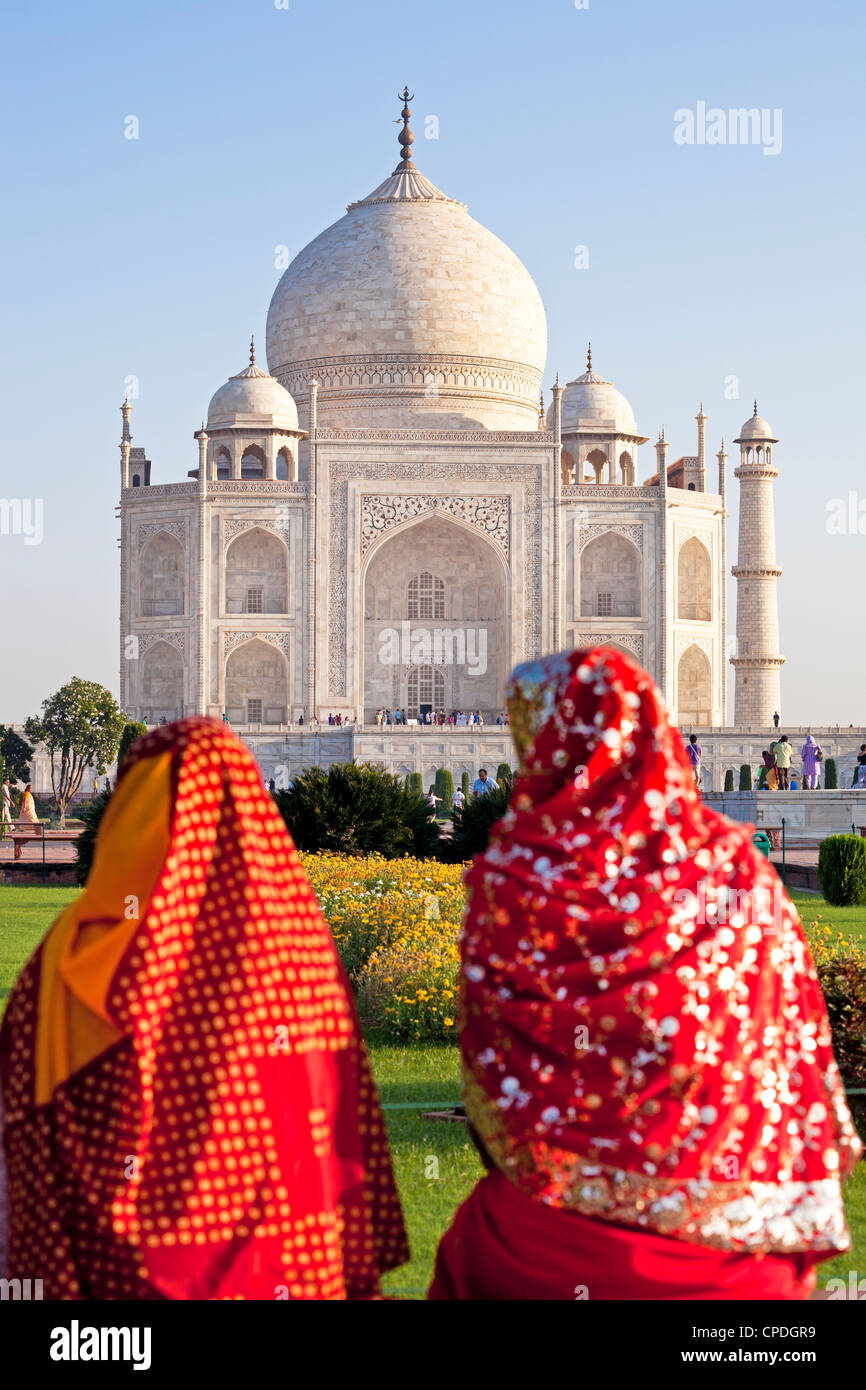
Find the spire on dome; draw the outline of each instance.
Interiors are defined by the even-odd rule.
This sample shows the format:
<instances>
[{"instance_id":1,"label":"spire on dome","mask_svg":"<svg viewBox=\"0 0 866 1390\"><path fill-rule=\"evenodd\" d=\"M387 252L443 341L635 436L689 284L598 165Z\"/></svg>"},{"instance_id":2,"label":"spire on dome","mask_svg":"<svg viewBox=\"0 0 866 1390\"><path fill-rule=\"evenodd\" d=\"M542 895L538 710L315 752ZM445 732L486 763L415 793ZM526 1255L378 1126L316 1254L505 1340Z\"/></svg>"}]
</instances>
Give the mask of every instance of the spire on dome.
<instances>
[{"instance_id":1,"label":"spire on dome","mask_svg":"<svg viewBox=\"0 0 866 1390\"><path fill-rule=\"evenodd\" d=\"M410 95L406 85L402 94L398 93L398 98L403 101L401 115L403 127L398 136L398 141L401 147L401 160L394 172L396 174L412 171L416 168L411 159L411 147L414 141L414 136L409 126L409 120L411 113L408 102L414 99L414 94Z\"/></svg>"},{"instance_id":2,"label":"spire on dome","mask_svg":"<svg viewBox=\"0 0 866 1390\"><path fill-rule=\"evenodd\" d=\"M753 418L757 418L758 414L757 400L755 398L754 403Z\"/></svg>"},{"instance_id":3,"label":"spire on dome","mask_svg":"<svg viewBox=\"0 0 866 1390\"><path fill-rule=\"evenodd\" d=\"M587 372L592 372L592 363L591 342L589 342L587 352Z\"/></svg>"},{"instance_id":4,"label":"spire on dome","mask_svg":"<svg viewBox=\"0 0 866 1390\"><path fill-rule=\"evenodd\" d=\"M255 366L256 361L254 335L251 335L250 346L250 357L249 366Z\"/></svg>"}]
</instances>

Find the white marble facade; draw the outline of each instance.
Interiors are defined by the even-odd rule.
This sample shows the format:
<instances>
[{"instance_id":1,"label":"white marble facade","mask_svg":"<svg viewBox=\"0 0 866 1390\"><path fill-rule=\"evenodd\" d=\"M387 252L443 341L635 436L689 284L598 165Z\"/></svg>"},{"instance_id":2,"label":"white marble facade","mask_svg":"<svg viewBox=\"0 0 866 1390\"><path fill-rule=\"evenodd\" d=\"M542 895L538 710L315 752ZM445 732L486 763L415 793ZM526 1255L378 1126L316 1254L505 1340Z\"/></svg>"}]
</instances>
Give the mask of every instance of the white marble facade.
<instances>
[{"instance_id":1,"label":"white marble facade","mask_svg":"<svg viewBox=\"0 0 866 1390\"><path fill-rule=\"evenodd\" d=\"M198 460L185 481L152 484L143 449L132 449L131 406L123 405L121 521L121 703L131 715L153 721L199 711L221 715L265 747L291 728L336 713L370 727L380 706L422 716L427 708L481 710L490 731L512 665L553 649L605 641L631 651L656 677L676 718L701 727L727 725L726 505L724 448L708 488L703 409L698 414L697 453L668 464L666 439L657 443L654 478L638 453L645 443L626 398L591 367L561 388L557 380L546 417L539 401L547 348L544 307L528 271L508 248L414 169L405 108L402 160L395 173L300 253L275 289L268 318L268 373L251 361L216 392L197 440ZM754 634L752 662L777 659ZM760 724L772 715L753 701L750 712Z\"/></svg>"}]
</instances>

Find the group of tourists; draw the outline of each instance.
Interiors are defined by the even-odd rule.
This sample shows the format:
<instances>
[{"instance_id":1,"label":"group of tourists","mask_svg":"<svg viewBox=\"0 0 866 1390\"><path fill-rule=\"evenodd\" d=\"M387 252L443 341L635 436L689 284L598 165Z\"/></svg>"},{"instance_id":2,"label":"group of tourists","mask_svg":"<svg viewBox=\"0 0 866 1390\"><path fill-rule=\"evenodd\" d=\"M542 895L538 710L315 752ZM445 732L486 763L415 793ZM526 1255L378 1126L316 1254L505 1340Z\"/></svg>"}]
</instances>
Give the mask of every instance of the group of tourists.
<instances>
[{"instance_id":1,"label":"group of tourists","mask_svg":"<svg viewBox=\"0 0 866 1390\"><path fill-rule=\"evenodd\" d=\"M469 869L461 955L460 1043L466 1116L485 1171L439 1243L431 1300L799 1300L811 1294L816 1265L850 1248L841 1190L861 1151L831 1048L829 1020L798 915L746 827L726 820L700 798L691 761L651 679L622 651L602 648L556 655L515 670L508 693L519 765L509 810ZM64 909L14 985L0 1030L0 1071L7 1220L0 1223L0 1278L42 1277L45 1299L378 1299L382 1275L410 1257L381 1109L348 982L309 879L249 750L217 720L196 717L150 731L132 746L101 824L86 889ZM702 903L755 903L741 931ZM762 930L760 903L774 903L773 930ZM491 782L482 768L473 790L484 796Z\"/></svg>"},{"instance_id":2,"label":"group of tourists","mask_svg":"<svg viewBox=\"0 0 866 1390\"><path fill-rule=\"evenodd\" d=\"M787 791L798 789L793 763L794 749L786 735L782 734L770 747L762 752L762 764L757 783L758 789ZM818 789L821 764L824 758L823 750L812 735L808 734L800 752L802 763L802 785L804 789Z\"/></svg>"},{"instance_id":3,"label":"group of tourists","mask_svg":"<svg viewBox=\"0 0 866 1390\"><path fill-rule=\"evenodd\" d=\"M32 788L32 784L28 782L17 795L7 775L2 782L2 802L0 802L0 837L17 829L26 831L27 826L40 824ZM22 858L23 844L21 839L15 839L14 844L14 856L16 860Z\"/></svg>"},{"instance_id":4,"label":"group of tourists","mask_svg":"<svg viewBox=\"0 0 866 1390\"><path fill-rule=\"evenodd\" d=\"M415 715L410 714L408 710L399 708L392 712L389 708L380 708L376 710L375 721L378 727L404 726L413 721L417 724L439 727L452 727L484 726L483 712L479 709L467 712L460 710L453 710L448 714L444 709L438 711L427 709ZM507 722L505 715L501 712L496 722L502 728Z\"/></svg>"}]
</instances>

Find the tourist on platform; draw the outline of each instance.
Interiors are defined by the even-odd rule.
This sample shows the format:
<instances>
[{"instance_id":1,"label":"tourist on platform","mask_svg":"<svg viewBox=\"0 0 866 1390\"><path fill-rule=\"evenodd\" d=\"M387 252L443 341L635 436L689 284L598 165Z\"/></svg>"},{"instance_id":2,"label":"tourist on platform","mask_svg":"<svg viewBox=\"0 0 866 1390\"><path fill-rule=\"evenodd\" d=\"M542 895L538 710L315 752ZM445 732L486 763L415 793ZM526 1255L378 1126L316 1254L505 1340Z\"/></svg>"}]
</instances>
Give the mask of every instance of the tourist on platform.
<instances>
[{"instance_id":1,"label":"tourist on platform","mask_svg":"<svg viewBox=\"0 0 866 1390\"><path fill-rule=\"evenodd\" d=\"M810 733L801 750L801 755L803 762L804 789L817 789L819 780L820 766L823 759L823 751Z\"/></svg>"},{"instance_id":2,"label":"tourist on platform","mask_svg":"<svg viewBox=\"0 0 866 1390\"><path fill-rule=\"evenodd\" d=\"M22 830L22 825L39 825L39 819L32 790L32 783L27 783L23 790L17 814L18 830ZM22 859L23 843L19 840L15 842L14 853L14 859Z\"/></svg>"},{"instance_id":3,"label":"tourist on platform","mask_svg":"<svg viewBox=\"0 0 866 1390\"><path fill-rule=\"evenodd\" d=\"M651 678L622 652L598 648L539 659L515 670L508 695L520 766L509 813L494 827L488 848L469 868L462 942L461 1046L466 1110L488 1171L458 1211L439 1248L430 1298L442 1300L790 1300L807 1298L815 1284L815 1265L850 1248L841 1188L862 1153L832 1051L829 1021L800 920L773 868L751 843L752 828L729 821L702 802L688 757ZM734 898L749 916L732 931L724 906ZM574 767L589 767L589 787L574 788Z\"/></svg>"},{"instance_id":4,"label":"tourist on platform","mask_svg":"<svg viewBox=\"0 0 866 1390\"><path fill-rule=\"evenodd\" d=\"M775 712L773 716L773 723L775 728L778 729L780 721L780 716L778 712Z\"/></svg>"},{"instance_id":5,"label":"tourist on platform","mask_svg":"<svg viewBox=\"0 0 866 1390\"><path fill-rule=\"evenodd\" d=\"M686 749L691 765L694 778L694 784L699 787L701 783L701 771L702 747L698 743L696 734L691 734Z\"/></svg>"},{"instance_id":6,"label":"tourist on platform","mask_svg":"<svg viewBox=\"0 0 866 1390\"><path fill-rule=\"evenodd\" d=\"M793 749L785 734L782 734L779 740L771 744L771 750L775 756L780 790L789 790L789 778Z\"/></svg>"},{"instance_id":7,"label":"tourist on platform","mask_svg":"<svg viewBox=\"0 0 866 1390\"><path fill-rule=\"evenodd\" d=\"M7 826L13 821L13 807L11 787L8 776L3 778L2 787L2 806L0 806L0 834L5 834Z\"/></svg>"},{"instance_id":8,"label":"tourist on platform","mask_svg":"<svg viewBox=\"0 0 866 1390\"><path fill-rule=\"evenodd\" d=\"M458 785L453 794L451 800L452 812L457 811L462 811L465 806L465 797L461 787Z\"/></svg>"},{"instance_id":9,"label":"tourist on platform","mask_svg":"<svg viewBox=\"0 0 866 1390\"><path fill-rule=\"evenodd\" d=\"M763 766L762 772L759 778L759 788L762 783L768 790L775 791L778 787L778 773L775 754L770 750L763 750L762 754Z\"/></svg>"},{"instance_id":10,"label":"tourist on platform","mask_svg":"<svg viewBox=\"0 0 866 1390\"><path fill-rule=\"evenodd\" d=\"M40 1277L46 1300L311 1300L378 1297L381 1274L408 1258L382 1115L348 984L320 908L282 819L263 787L253 755L216 720L191 718L141 737L127 756L101 825L86 890L63 911L13 987L0 1032L0 1066L9 1216L8 1278Z\"/></svg>"},{"instance_id":11,"label":"tourist on platform","mask_svg":"<svg viewBox=\"0 0 866 1390\"><path fill-rule=\"evenodd\" d=\"M473 793L474 797L490 794L498 789L498 783L494 780L489 778L487 769L483 767L479 769L479 774L473 785Z\"/></svg>"},{"instance_id":12,"label":"tourist on platform","mask_svg":"<svg viewBox=\"0 0 866 1390\"><path fill-rule=\"evenodd\" d=\"M852 782L852 787L861 787L866 785L866 744L861 744L855 765Z\"/></svg>"}]
</instances>

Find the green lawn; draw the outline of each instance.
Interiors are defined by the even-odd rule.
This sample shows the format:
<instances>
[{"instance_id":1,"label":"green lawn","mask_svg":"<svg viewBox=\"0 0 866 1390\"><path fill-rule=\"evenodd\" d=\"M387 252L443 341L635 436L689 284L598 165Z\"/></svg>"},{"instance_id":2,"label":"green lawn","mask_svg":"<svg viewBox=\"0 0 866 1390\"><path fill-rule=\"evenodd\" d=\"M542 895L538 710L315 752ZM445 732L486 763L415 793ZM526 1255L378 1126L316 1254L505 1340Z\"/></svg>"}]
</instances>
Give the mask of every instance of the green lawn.
<instances>
[{"instance_id":1,"label":"green lawn","mask_svg":"<svg viewBox=\"0 0 866 1390\"><path fill-rule=\"evenodd\" d=\"M803 922L808 926L817 920L821 926L829 925L833 931L839 930L850 940L858 941L866 946L866 904L848 907L833 907L817 895L789 889L789 895L797 907Z\"/></svg>"},{"instance_id":2,"label":"green lawn","mask_svg":"<svg viewBox=\"0 0 866 1390\"><path fill-rule=\"evenodd\" d=\"M395 1167L408 1226L413 1260L386 1278L386 1291L393 1296L422 1299L430 1280L437 1243L458 1204L470 1191L483 1170L463 1125L421 1118L424 1109L459 1100L459 1074L457 1048L453 1044L401 1046L370 1039L370 1050L388 1125ZM77 894L75 888L0 887L0 1005L2 1009L18 971L56 914ZM861 1164L847 1190L848 1217L854 1243L851 1253L821 1266L818 1281L866 1268L866 1164ZM807 923L818 919L866 942L866 908L834 909L812 894L792 894Z\"/></svg>"}]
</instances>

